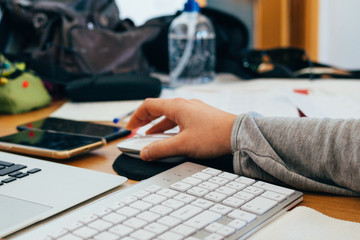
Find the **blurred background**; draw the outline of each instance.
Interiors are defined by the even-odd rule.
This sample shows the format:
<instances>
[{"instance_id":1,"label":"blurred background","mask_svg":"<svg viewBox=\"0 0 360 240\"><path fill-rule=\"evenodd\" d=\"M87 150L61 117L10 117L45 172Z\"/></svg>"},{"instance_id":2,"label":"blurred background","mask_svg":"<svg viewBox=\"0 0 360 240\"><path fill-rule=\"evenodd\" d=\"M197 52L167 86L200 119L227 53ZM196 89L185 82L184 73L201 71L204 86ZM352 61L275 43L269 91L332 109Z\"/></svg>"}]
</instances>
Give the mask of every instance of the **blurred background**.
<instances>
[{"instance_id":1,"label":"blurred background","mask_svg":"<svg viewBox=\"0 0 360 240\"><path fill-rule=\"evenodd\" d=\"M250 41L249 48L264 49L279 47L299 47L305 49L312 60L342 68L351 70L360 69L360 48L359 44L360 36L360 13L359 15L360 4L360 0L243 0L199 0L200 6L218 9L235 16L245 23L250 34ZM121 18L129 18L133 20L135 24L140 25L150 18L158 16L173 14L177 11L183 9L184 0L117 0L120 10Z\"/></svg>"}]
</instances>

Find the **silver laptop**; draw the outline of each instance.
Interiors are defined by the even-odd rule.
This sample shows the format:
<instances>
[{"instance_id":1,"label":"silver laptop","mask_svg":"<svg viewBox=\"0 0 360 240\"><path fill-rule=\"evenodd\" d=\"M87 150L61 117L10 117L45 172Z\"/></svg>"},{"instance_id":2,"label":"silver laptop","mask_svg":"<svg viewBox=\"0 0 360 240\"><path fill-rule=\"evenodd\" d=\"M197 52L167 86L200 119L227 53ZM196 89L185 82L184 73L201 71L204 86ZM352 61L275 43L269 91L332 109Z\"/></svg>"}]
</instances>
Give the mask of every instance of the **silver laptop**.
<instances>
[{"instance_id":1,"label":"silver laptop","mask_svg":"<svg viewBox=\"0 0 360 240\"><path fill-rule=\"evenodd\" d=\"M59 213L65 210L110 190L122 184L128 180L125 177L97 172L89 170L23 156L2 152L0 152L0 238L8 235L55 214Z\"/></svg>"}]
</instances>

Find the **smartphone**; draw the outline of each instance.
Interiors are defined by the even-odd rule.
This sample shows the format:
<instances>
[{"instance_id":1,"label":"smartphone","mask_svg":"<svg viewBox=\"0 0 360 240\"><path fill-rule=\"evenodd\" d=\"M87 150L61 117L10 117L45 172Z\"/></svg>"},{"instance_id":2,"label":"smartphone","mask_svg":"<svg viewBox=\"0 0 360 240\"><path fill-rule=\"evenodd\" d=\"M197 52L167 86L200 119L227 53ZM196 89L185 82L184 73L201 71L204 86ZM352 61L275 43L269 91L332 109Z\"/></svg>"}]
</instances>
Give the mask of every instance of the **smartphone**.
<instances>
[{"instance_id":1,"label":"smartphone","mask_svg":"<svg viewBox=\"0 0 360 240\"><path fill-rule=\"evenodd\" d=\"M93 150L94 149L102 147L106 142L103 138L89 136L47 131L41 130L34 129L30 130L24 130L11 135L0 137L0 150L19 153L23 154L39 156L58 159L64 159Z\"/></svg>"},{"instance_id":2,"label":"smartphone","mask_svg":"<svg viewBox=\"0 0 360 240\"><path fill-rule=\"evenodd\" d=\"M20 131L28 129L39 129L43 130L59 132L75 134L104 138L108 142L115 139L128 135L131 131L121 127L117 127L106 125L82 121L78 121L58 118L49 117L47 118L27 123L17 126L17 129Z\"/></svg>"}]
</instances>

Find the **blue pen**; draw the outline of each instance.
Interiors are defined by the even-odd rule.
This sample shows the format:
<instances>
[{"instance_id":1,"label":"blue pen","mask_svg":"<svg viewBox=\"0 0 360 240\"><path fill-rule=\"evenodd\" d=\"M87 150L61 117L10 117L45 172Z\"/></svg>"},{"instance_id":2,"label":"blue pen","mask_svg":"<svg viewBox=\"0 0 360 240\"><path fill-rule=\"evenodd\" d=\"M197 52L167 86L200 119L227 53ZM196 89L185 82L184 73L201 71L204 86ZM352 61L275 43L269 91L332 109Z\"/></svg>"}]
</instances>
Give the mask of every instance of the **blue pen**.
<instances>
[{"instance_id":1,"label":"blue pen","mask_svg":"<svg viewBox=\"0 0 360 240\"><path fill-rule=\"evenodd\" d=\"M127 117L131 115L136 111L134 110L132 111L131 111L118 117L116 117L113 119L113 123L116 123L114 124L118 123L123 120Z\"/></svg>"}]
</instances>

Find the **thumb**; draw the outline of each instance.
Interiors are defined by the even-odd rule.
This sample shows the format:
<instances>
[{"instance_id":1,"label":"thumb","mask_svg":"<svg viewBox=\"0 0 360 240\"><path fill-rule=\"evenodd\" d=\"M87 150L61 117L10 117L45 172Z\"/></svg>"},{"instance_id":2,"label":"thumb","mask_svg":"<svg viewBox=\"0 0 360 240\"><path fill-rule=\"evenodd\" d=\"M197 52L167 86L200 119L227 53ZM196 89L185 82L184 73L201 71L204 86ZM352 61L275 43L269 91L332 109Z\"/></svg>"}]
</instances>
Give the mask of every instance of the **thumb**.
<instances>
[{"instance_id":1,"label":"thumb","mask_svg":"<svg viewBox=\"0 0 360 240\"><path fill-rule=\"evenodd\" d=\"M141 158L146 161L150 161L167 157L183 155L183 151L182 151L180 146L182 146L181 141L181 134L177 135L167 139L156 141L148 145L141 150L140 155Z\"/></svg>"}]
</instances>

